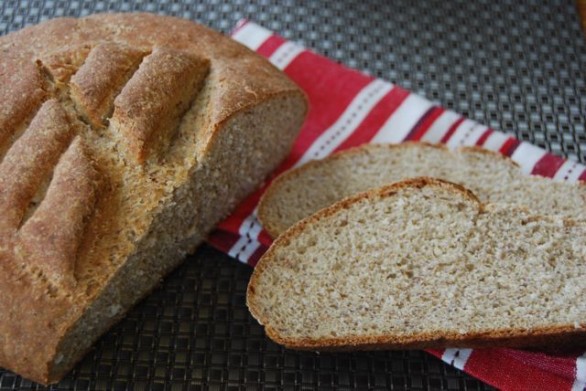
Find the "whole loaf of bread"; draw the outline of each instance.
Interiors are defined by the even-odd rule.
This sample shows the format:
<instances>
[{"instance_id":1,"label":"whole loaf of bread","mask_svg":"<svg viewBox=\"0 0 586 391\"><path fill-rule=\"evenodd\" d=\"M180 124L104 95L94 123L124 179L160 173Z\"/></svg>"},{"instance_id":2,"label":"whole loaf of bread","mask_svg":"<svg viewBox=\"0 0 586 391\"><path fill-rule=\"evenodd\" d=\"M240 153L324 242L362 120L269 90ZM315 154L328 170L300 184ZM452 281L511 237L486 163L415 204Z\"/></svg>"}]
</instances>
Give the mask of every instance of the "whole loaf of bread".
<instances>
[{"instance_id":1,"label":"whole loaf of bread","mask_svg":"<svg viewBox=\"0 0 586 391\"><path fill-rule=\"evenodd\" d=\"M98 338L205 238L206 234L269 174L288 152L308 109L305 97L298 87L268 62L225 36L185 20L146 14L108 14L79 19L56 19L0 38L0 260L0 365L35 381L46 384L60 380Z\"/></svg>"}]
</instances>

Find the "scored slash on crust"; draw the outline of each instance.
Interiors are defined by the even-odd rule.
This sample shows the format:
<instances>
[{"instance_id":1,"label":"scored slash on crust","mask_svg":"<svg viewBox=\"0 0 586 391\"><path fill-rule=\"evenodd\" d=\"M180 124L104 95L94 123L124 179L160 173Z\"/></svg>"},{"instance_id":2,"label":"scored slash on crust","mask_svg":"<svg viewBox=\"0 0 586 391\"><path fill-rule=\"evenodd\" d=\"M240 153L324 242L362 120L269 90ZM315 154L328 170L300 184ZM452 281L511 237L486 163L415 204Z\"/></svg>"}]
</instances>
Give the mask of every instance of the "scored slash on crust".
<instances>
[{"instance_id":1,"label":"scored slash on crust","mask_svg":"<svg viewBox=\"0 0 586 391\"><path fill-rule=\"evenodd\" d=\"M210 70L210 60L177 50L161 47L149 49L138 49L122 44L108 42L99 44L92 48L85 45L75 49L51 54L38 60L37 64L49 79L55 93L72 106L80 120L95 129L111 127L111 136L118 141L130 164L142 164L152 157L160 158L168 148L184 116L202 90Z\"/></svg>"},{"instance_id":2,"label":"scored slash on crust","mask_svg":"<svg viewBox=\"0 0 586 391\"><path fill-rule=\"evenodd\" d=\"M59 103L54 98L44 103L28 128L7 153L0 167L0 223L0 235L2 239L11 241L20 262L26 268L32 268L41 271L51 284L70 287L75 284L74 270L77 248L82 237L89 215L93 212L94 206L100 186L98 174L86 153L83 141L75 135L75 126ZM54 168L54 173L46 194L36 209L29 212L30 203L41 188L44 180L50 175ZM30 218L26 220L27 211L31 214Z\"/></svg>"},{"instance_id":3,"label":"scored slash on crust","mask_svg":"<svg viewBox=\"0 0 586 391\"><path fill-rule=\"evenodd\" d=\"M201 91L210 69L209 60L171 49L156 47L151 50L141 50L117 43L102 43L92 47L86 45L47 54L36 61L36 72L44 87L40 90L24 91L22 99L29 99L26 109L0 116L0 228L0 245L11 248L16 260L26 273L38 274L52 286L68 290L76 285L75 268L78 249L107 179L99 173L88 146L83 139L83 127L93 131L110 127L110 137L115 138L130 165L142 164L151 157L160 158L167 149L185 114Z\"/></svg>"}]
</instances>

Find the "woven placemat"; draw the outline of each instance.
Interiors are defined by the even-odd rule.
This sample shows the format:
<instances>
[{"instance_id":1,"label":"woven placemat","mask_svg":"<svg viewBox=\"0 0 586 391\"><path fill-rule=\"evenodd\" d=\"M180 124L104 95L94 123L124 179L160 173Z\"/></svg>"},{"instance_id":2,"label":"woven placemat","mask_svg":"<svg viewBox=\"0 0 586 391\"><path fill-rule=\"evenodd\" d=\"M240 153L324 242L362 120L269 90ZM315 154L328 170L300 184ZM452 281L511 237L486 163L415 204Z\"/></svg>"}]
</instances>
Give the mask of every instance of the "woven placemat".
<instances>
[{"instance_id":1,"label":"woven placemat","mask_svg":"<svg viewBox=\"0 0 586 391\"><path fill-rule=\"evenodd\" d=\"M575 5L572 1L529 2L509 1L395 1L391 2L361 1L313 2L266 0L250 4L244 1L207 1L197 4L190 0L128 1L0 0L0 32L5 33L57 16L78 16L107 11L148 11L188 18L227 33L240 18L249 18L342 63L396 83L489 126L509 132L554 152L585 162L586 50ZM488 389L484 384L420 351L412 351L321 354L287 351L269 341L246 310L244 296L251 269L208 247L204 246L119 324L101 339L93 350L65 380L51 388L61 390L132 389L136 390L263 389ZM10 373L0 371L0 390L38 388L33 384Z\"/></svg>"},{"instance_id":2,"label":"woven placemat","mask_svg":"<svg viewBox=\"0 0 586 391\"><path fill-rule=\"evenodd\" d=\"M277 390L345 389L350 390L379 389L412 389L481 390L488 389L483 384L422 351L339 353L324 353L298 352L286 350L267 339L261 327L249 315L245 305L245 290L252 268L238 263L208 246L204 246L182 266L166 279L162 286L128 314L126 318L99 340L94 349L74 370L66 379L51 388L57 390ZM36 389L35 385L11 373L0 373L0 390Z\"/></svg>"}]
</instances>

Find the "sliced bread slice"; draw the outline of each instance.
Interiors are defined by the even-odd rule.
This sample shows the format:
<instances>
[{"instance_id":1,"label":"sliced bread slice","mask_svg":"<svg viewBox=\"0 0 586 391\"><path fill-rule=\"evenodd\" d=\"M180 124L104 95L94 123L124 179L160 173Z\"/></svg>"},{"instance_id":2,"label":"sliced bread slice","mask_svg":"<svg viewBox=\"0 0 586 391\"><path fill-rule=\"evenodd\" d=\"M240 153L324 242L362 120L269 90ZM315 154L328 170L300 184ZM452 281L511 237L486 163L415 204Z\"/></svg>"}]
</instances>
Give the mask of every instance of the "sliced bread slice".
<instances>
[{"instance_id":1,"label":"sliced bread slice","mask_svg":"<svg viewBox=\"0 0 586 391\"><path fill-rule=\"evenodd\" d=\"M301 219L345 197L370 189L413 177L423 176L436 177L460 184L472 190L482 201L525 206L538 213L557 214L574 218L586 218L586 186L556 182L548 178L525 175L512 160L497 153L474 147L465 147L453 152L442 146L411 142L397 145L367 145L335 154L325 159L311 162L296 169L288 171L275 180L265 193L259 205L258 214L263 226L273 238Z\"/></svg>"},{"instance_id":2,"label":"sliced bread slice","mask_svg":"<svg viewBox=\"0 0 586 391\"><path fill-rule=\"evenodd\" d=\"M575 345L586 343L586 242L586 223L563 218L538 216L522 209L482 204L472 193L461 186L430 178L417 178L355 195L322 210L295 225L279 237L257 265L248 287L247 304L252 314L266 329L268 337L290 348L309 349L421 348L503 346L543 346L571 341Z\"/></svg>"}]
</instances>

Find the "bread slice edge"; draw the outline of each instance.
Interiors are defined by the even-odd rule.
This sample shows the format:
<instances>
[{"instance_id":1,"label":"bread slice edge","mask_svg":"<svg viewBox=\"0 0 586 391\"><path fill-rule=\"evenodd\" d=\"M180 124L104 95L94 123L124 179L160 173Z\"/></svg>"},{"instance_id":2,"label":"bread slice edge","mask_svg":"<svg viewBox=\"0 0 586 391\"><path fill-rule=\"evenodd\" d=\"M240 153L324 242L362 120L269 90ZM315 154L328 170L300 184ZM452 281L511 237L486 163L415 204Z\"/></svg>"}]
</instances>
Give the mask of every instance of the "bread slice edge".
<instances>
[{"instance_id":1,"label":"bread slice edge","mask_svg":"<svg viewBox=\"0 0 586 391\"><path fill-rule=\"evenodd\" d=\"M258 205L258 218L263 227L272 238L276 238L287 229L276 223L270 216L271 203L273 203L283 185L294 181L308 172L316 168L328 165L337 160L344 159L364 153L371 149L387 149L391 151L408 148L433 148L448 151L448 147L443 144L436 144L427 142L411 141L398 144L365 144L347 149L333 154L323 159L315 160L310 161L298 167L284 171L274 179L261 198ZM482 152L505 160L514 166L519 166L515 162L502 154L477 147L461 147L462 151Z\"/></svg>"},{"instance_id":2,"label":"bread slice edge","mask_svg":"<svg viewBox=\"0 0 586 391\"><path fill-rule=\"evenodd\" d=\"M388 334L344 337L303 338L298 338L282 336L277 330L271 327L261 313L256 302L256 293L259 276L276 260L274 256L277 247L295 238L308 226L322 219L335 214L355 203L379 198L392 197L404 188L420 188L428 186L443 187L468 199L477 205L479 214L490 208L490 204L482 204L474 194L463 186L439 179L426 177L418 177L395 183L348 197L302 220L291 227L278 237L256 266L247 288L247 305L252 315L265 329L267 336L275 342L289 348L303 350L343 351L348 350L407 349L428 349L454 347L469 348L485 348L498 346L517 347L573 348L578 344L586 344L586 329L578 328L573 324L559 324L545 327L491 330L465 333L447 332L426 332L405 336L397 336ZM570 223L571 219L563 219Z\"/></svg>"},{"instance_id":3,"label":"bread slice edge","mask_svg":"<svg viewBox=\"0 0 586 391\"><path fill-rule=\"evenodd\" d=\"M503 170L503 180L514 181L518 184L516 192L525 185L529 190L534 184L542 188L552 185L551 197L560 197L560 186L570 189L575 186L580 187L573 194L582 194L583 202L586 206L586 182L570 183L562 183L536 175L529 175L522 173L520 166L510 158L499 153L474 146L465 146L452 150L441 144L433 144L426 142L409 141L401 144L366 144L339 152L320 160L315 160L281 173L270 185L261 198L258 209L258 218L269 235L274 238L285 231L295 216L301 217L311 209L317 211L317 207L321 205L325 206L324 200L333 201L340 189L331 188L327 194L317 190L311 190L311 194L318 195L316 200L309 200L306 207L294 202L288 206L280 203L281 197L292 197L284 192L306 185L314 180L319 183L319 176L335 168L346 167L350 172L352 164L362 164L366 161L383 164L383 160L401 159L404 153L413 153L424 154L435 151L441 152L440 156L477 160L475 156L486 161L494 160L495 164L494 170ZM406 179L411 175L407 173L401 174L401 167L395 167L392 162L389 170L399 174L383 175L378 182L373 182L372 187L378 187L396 180ZM350 176L348 179L336 179L348 182L352 186L364 180ZM458 180L440 175L440 178L466 185L465 177ZM571 201L567 205L563 202L560 208L564 216L568 215ZM478 180L470 178L470 183L477 187ZM499 198L482 201L500 203ZM458 162L455 160L448 162L448 167L439 171L447 170L450 165ZM335 183L328 179L327 184L332 187ZM388 177L389 182L385 183L381 179ZM522 206L523 199L514 205ZM419 175L435 176L423 172ZM438 162L438 166L443 166L443 162ZM477 195L482 199L482 192ZM423 162L424 166L430 162ZM495 196L499 193L496 189ZM548 206L548 201L543 206ZM397 176L395 180L390 179Z\"/></svg>"}]
</instances>

